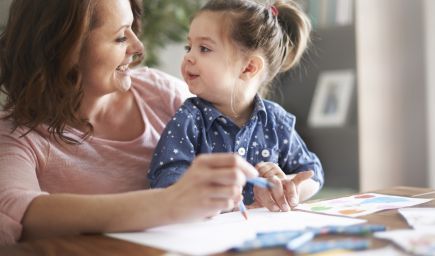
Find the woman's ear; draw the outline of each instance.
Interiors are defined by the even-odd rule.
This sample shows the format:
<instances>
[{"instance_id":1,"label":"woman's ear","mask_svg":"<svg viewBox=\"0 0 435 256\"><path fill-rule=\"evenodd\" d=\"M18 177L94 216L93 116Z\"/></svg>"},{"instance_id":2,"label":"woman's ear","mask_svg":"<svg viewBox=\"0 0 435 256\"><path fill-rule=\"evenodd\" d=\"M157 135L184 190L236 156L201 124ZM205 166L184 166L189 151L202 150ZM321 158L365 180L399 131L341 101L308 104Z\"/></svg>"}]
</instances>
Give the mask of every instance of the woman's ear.
<instances>
[{"instance_id":1,"label":"woman's ear","mask_svg":"<svg viewBox=\"0 0 435 256\"><path fill-rule=\"evenodd\" d=\"M248 60L246 65L244 67L240 75L240 79L246 81L251 79L257 75L260 74L264 67L264 60L262 56L258 55L252 55Z\"/></svg>"}]
</instances>

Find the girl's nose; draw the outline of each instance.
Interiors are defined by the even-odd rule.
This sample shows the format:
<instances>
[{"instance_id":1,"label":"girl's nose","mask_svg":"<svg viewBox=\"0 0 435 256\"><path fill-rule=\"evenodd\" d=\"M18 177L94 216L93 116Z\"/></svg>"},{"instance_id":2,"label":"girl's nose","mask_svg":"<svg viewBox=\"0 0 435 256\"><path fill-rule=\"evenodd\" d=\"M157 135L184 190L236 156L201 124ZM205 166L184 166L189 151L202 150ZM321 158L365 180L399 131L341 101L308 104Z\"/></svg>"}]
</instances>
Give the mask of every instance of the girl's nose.
<instances>
[{"instance_id":1,"label":"girl's nose","mask_svg":"<svg viewBox=\"0 0 435 256\"><path fill-rule=\"evenodd\" d=\"M185 62L188 62L192 64L195 63L195 59L193 54L192 51L189 51L188 53L187 51L184 57Z\"/></svg>"}]
</instances>

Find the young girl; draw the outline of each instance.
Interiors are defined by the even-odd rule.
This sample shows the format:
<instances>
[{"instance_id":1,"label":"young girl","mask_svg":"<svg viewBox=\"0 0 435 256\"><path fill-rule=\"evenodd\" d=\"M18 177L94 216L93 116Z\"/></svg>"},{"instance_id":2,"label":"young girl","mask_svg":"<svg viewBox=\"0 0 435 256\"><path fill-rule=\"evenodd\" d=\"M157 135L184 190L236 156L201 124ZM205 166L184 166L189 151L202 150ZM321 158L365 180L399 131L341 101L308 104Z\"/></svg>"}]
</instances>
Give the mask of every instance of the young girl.
<instances>
[{"instance_id":1,"label":"young girl","mask_svg":"<svg viewBox=\"0 0 435 256\"><path fill-rule=\"evenodd\" d=\"M319 159L307 149L305 144L295 130L295 117L275 103L263 99L268 85L278 73L288 70L299 61L308 43L311 26L306 16L294 2L277 1L272 5L264 5L248 0L211 0L198 12L191 22L186 51L181 70L191 92L198 97L187 99L167 126L161 137L152 160L149 175L152 187L168 187L179 179L198 154L217 152L236 152L257 168L261 176L270 179L275 185L272 191L257 188L247 184L243 192L244 203L267 207L271 211L286 211L315 194L323 184L323 172Z\"/></svg>"}]
</instances>

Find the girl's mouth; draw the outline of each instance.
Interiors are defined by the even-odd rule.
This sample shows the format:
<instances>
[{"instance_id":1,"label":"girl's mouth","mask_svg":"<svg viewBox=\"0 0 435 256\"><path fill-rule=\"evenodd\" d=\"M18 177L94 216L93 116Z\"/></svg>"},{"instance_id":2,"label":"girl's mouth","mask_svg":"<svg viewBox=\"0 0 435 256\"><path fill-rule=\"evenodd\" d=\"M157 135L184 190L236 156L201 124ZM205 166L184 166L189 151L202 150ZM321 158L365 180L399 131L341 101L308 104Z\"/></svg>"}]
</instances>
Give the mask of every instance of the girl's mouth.
<instances>
[{"instance_id":1,"label":"girl's mouth","mask_svg":"<svg viewBox=\"0 0 435 256\"><path fill-rule=\"evenodd\" d=\"M188 80L193 80L199 77L200 76L192 73L189 73L188 71L187 76Z\"/></svg>"}]
</instances>

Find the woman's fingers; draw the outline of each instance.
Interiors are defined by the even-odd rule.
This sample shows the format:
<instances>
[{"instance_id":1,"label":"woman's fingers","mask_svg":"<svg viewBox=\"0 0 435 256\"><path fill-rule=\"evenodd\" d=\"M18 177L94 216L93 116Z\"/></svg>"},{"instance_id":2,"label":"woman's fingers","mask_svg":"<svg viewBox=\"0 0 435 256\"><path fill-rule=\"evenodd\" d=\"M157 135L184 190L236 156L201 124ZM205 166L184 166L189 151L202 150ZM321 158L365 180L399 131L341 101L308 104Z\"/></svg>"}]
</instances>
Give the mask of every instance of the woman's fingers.
<instances>
[{"instance_id":1,"label":"woman's fingers","mask_svg":"<svg viewBox=\"0 0 435 256\"><path fill-rule=\"evenodd\" d=\"M211 154L204 154L197 156L193 162L197 162L200 165L205 165L209 167L214 169L225 168L235 168L240 171L248 178L253 178L258 176L258 171L250 164L245 160L236 154L224 153L215 153Z\"/></svg>"},{"instance_id":2,"label":"woman's fingers","mask_svg":"<svg viewBox=\"0 0 435 256\"><path fill-rule=\"evenodd\" d=\"M193 213L197 216L208 217L220 212L232 209L237 207L242 198L241 192L247 178L252 178L258 176L258 171L241 157L234 154L224 153L218 153L214 154L207 154L199 155L192 163L189 168L179 181L172 186L177 191L178 197L177 203L182 205L184 211Z\"/></svg>"}]
</instances>

